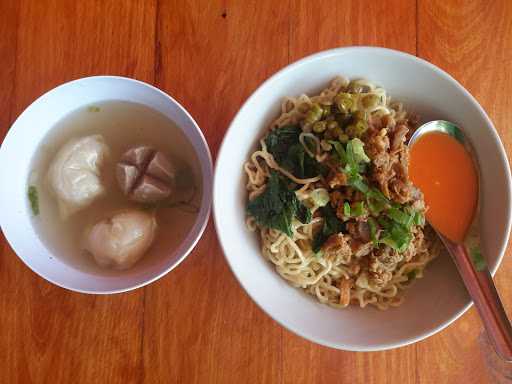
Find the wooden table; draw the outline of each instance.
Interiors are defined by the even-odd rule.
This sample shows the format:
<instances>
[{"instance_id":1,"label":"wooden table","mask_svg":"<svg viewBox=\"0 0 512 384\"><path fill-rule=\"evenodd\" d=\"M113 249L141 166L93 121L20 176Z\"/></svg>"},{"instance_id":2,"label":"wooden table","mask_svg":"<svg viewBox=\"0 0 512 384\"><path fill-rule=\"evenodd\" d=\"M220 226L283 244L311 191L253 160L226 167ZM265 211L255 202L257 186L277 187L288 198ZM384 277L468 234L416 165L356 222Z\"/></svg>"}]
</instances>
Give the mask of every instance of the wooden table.
<instances>
[{"instance_id":1,"label":"wooden table","mask_svg":"<svg viewBox=\"0 0 512 384\"><path fill-rule=\"evenodd\" d=\"M174 96L190 111L204 131L214 156L232 117L252 91L266 78L287 64L316 51L347 45L378 45L405 51L429 60L452 74L479 100L495 124L508 152L512 151L512 71L512 0L325 1L163 0L0 0L0 133L3 137L16 117L34 98L63 82L89 75L112 74L133 77L153 84ZM248 299L227 267L211 221L199 245L179 268L150 286L123 295L93 296L65 291L42 280L21 263L1 236L0 241L0 383L401 383L489 383L477 339L482 327L474 308L443 332L414 345L382 353L349 353L317 346L281 328ZM512 260L509 249L495 280L507 307L512 309Z\"/></svg>"}]
</instances>

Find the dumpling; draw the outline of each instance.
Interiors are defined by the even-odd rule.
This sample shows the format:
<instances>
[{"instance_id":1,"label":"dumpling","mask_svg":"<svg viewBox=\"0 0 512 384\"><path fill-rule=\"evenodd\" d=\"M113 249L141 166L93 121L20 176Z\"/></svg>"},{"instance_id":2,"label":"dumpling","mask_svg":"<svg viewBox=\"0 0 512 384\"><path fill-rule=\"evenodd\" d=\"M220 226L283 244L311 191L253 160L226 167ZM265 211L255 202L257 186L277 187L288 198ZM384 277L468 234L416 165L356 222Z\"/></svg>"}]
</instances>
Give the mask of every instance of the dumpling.
<instances>
[{"instance_id":1,"label":"dumpling","mask_svg":"<svg viewBox=\"0 0 512 384\"><path fill-rule=\"evenodd\" d=\"M119 213L108 219L101 221L94 225L90 231L86 234L85 245L85 249L91 253L98 264L103 267L111 267L117 269L125 269L130 267L138 261L148 250L151 246L155 236L157 225L154 215L147 212L134 209L130 209Z\"/></svg>"},{"instance_id":2,"label":"dumpling","mask_svg":"<svg viewBox=\"0 0 512 384\"><path fill-rule=\"evenodd\" d=\"M49 168L48 177L50 185L58 200L59 210L62 218L65 219L76 212L92 203L93 200L104 193L104 188L101 183L100 178L100 173L101 167L105 159L108 155L109 149L101 135L93 135L70 140L58 151Z\"/></svg>"}]
</instances>

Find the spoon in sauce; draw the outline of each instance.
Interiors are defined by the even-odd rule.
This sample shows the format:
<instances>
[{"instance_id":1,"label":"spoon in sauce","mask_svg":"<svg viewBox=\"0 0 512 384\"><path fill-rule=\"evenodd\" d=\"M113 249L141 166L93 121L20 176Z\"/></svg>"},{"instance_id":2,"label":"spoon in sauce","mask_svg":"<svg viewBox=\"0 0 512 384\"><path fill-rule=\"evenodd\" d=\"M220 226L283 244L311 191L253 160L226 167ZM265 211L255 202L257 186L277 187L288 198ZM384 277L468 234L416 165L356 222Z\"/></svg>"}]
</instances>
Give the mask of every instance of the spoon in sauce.
<instances>
[{"instance_id":1,"label":"spoon in sauce","mask_svg":"<svg viewBox=\"0 0 512 384\"><path fill-rule=\"evenodd\" d=\"M429 207L426 213L426 219L434 229L453 258L465 285L481 317L490 339L498 355L506 361L512 361L512 328L497 292L491 275L480 250L480 239L478 227L479 219L479 199L478 168L471 145L460 128L447 121L438 120L426 123L416 130L409 141L410 153L409 175L414 184L423 191L426 205Z\"/></svg>"}]
</instances>

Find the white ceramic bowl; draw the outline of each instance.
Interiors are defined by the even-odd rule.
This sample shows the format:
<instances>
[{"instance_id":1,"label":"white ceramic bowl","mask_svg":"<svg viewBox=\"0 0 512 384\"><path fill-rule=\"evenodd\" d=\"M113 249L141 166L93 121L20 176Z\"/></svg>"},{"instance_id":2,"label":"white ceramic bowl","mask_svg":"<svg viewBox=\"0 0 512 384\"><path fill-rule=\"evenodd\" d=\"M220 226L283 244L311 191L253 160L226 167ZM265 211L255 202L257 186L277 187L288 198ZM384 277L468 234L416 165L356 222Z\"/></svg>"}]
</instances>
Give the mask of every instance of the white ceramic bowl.
<instances>
[{"instance_id":1,"label":"white ceramic bowl","mask_svg":"<svg viewBox=\"0 0 512 384\"><path fill-rule=\"evenodd\" d=\"M481 227L484 253L492 272L495 272L504 254L511 223L511 198L510 173L505 152L491 121L478 103L457 81L435 66L411 55L387 49L368 47L349 47L322 52L305 58L284 68L261 85L246 102L235 117L226 135L217 160L214 187L214 214L218 235L228 262L243 288L262 309L282 325L299 335L317 343L340 349L360 351L382 350L401 346L421 340L443 329L464 313L472 304L449 256L442 255L427 268L424 278L417 281L407 293L403 306L383 311L371 308L360 309L354 306L344 310L336 310L317 302L311 297L287 284L274 270L272 265L262 257L257 235L248 231L245 226L246 182L242 166L273 119L278 115L282 98L287 95L316 94L336 75L343 75L349 78L366 78L384 87L394 99L403 101L407 109L419 113L423 121L442 119L453 121L463 128L473 143L481 165L482 203Z\"/></svg>"},{"instance_id":2,"label":"white ceramic bowl","mask_svg":"<svg viewBox=\"0 0 512 384\"><path fill-rule=\"evenodd\" d=\"M0 149L0 196L0 224L5 236L13 249L26 265L42 277L59 286L80 292L101 294L123 292L145 285L161 277L178 265L190 252L199 239L206 226L211 206L211 197L213 170L210 152L204 136L195 121L181 105L167 94L148 84L128 78L109 76L99 76L80 79L62 85L41 96L22 113L11 127ZM82 106L90 105L104 100L121 100L140 103L160 112L175 122L185 134L193 146L199 159L203 190L200 210L195 223L190 232L179 247L162 256L157 257L153 263L139 263L129 270L109 276L99 276L76 269L53 256L50 251L40 240L33 227L26 195L31 160L39 144L55 123L70 112Z\"/></svg>"}]
</instances>

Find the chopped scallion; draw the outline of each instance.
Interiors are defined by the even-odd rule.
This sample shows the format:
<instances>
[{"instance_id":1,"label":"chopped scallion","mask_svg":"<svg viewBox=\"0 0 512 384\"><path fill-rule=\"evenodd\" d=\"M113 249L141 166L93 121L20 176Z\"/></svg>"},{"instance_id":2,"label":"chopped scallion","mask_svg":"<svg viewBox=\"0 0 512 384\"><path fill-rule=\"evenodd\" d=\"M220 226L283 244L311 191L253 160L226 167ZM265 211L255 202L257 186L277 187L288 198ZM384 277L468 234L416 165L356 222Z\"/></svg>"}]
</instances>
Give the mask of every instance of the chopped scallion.
<instances>
[{"instance_id":1,"label":"chopped scallion","mask_svg":"<svg viewBox=\"0 0 512 384\"><path fill-rule=\"evenodd\" d=\"M424 226L425 224L425 218L424 214L418 211L416 211L414 215L414 224L421 226Z\"/></svg>"},{"instance_id":2,"label":"chopped scallion","mask_svg":"<svg viewBox=\"0 0 512 384\"><path fill-rule=\"evenodd\" d=\"M374 246L377 246L378 244L377 231L377 224L376 220L372 217L371 216L368 220L368 222L370 233L370 238Z\"/></svg>"},{"instance_id":3,"label":"chopped scallion","mask_svg":"<svg viewBox=\"0 0 512 384\"><path fill-rule=\"evenodd\" d=\"M39 215L40 212L39 207L38 193L37 189L34 185L30 185L28 188L28 197L33 215L35 216Z\"/></svg>"},{"instance_id":4,"label":"chopped scallion","mask_svg":"<svg viewBox=\"0 0 512 384\"><path fill-rule=\"evenodd\" d=\"M364 151L364 144L359 138L354 138L347 143L347 148L346 148L348 159L354 161L352 162L356 164L363 163L369 163L370 159Z\"/></svg>"},{"instance_id":5,"label":"chopped scallion","mask_svg":"<svg viewBox=\"0 0 512 384\"><path fill-rule=\"evenodd\" d=\"M349 203L348 202L344 202L343 208L343 212L344 216L348 218L349 217L351 216L351 207Z\"/></svg>"},{"instance_id":6,"label":"chopped scallion","mask_svg":"<svg viewBox=\"0 0 512 384\"><path fill-rule=\"evenodd\" d=\"M480 250L478 246L474 246L470 251L470 254L474 265L477 271L481 271L485 270L486 266L486 262L482 255Z\"/></svg>"},{"instance_id":7,"label":"chopped scallion","mask_svg":"<svg viewBox=\"0 0 512 384\"><path fill-rule=\"evenodd\" d=\"M328 143L332 145L336 152L338 156L338 158L341 164L344 165L347 163L347 157L346 152L341 142L337 141L328 141Z\"/></svg>"},{"instance_id":8,"label":"chopped scallion","mask_svg":"<svg viewBox=\"0 0 512 384\"><path fill-rule=\"evenodd\" d=\"M393 223L386 231L383 237L379 241L379 242L387 245L399 252L403 252L408 248L409 244L412 239L412 236L408 230L403 226L397 223Z\"/></svg>"},{"instance_id":9,"label":"chopped scallion","mask_svg":"<svg viewBox=\"0 0 512 384\"><path fill-rule=\"evenodd\" d=\"M310 196L316 206L317 205L318 207L322 207L329 203L330 200L329 195L326 189L319 188L312 191Z\"/></svg>"},{"instance_id":10,"label":"chopped scallion","mask_svg":"<svg viewBox=\"0 0 512 384\"><path fill-rule=\"evenodd\" d=\"M389 206L389 201L380 191L375 188L371 188L367 194L367 204L369 209L372 214L376 216L380 214L383 210Z\"/></svg>"},{"instance_id":11,"label":"chopped scallion","mask_svg":"<svg viewBox=\"0 0 512 384\"><path fill-rule=\"evenodd\" d=\"M367 210L363 202L355 202L351 207L351 212L352 216L357 217L365 215L367 212Z\"/></svg>"},{"instance_id":12,"label":"chopped scallion","mask_svg":"<svg viewBox=\"0 0 512 384\"><path fill-rule=\"evenodd\" d=\"M368 185L364 182L361 175L356 173L349 176L348 180L348 184L352 187L358 190L364 194L368 193L369 189Z\"/></svg>"},{"instance_id":13,"label":"chopped scallion","mask_svg":"<svg viewBox=\"0 0 512 384\"><path fill-rule=\"evenodd\" d=\"M390 218L396 222L405 226L409 223L410 217L411 216L401 210L393 207L391 207L387 212L387 214Z\"/></svg>"}]
</instances>

